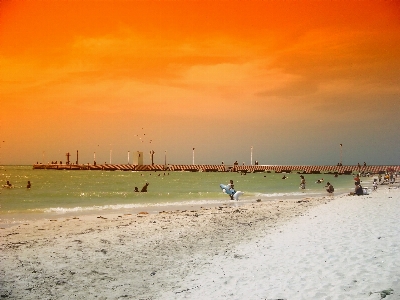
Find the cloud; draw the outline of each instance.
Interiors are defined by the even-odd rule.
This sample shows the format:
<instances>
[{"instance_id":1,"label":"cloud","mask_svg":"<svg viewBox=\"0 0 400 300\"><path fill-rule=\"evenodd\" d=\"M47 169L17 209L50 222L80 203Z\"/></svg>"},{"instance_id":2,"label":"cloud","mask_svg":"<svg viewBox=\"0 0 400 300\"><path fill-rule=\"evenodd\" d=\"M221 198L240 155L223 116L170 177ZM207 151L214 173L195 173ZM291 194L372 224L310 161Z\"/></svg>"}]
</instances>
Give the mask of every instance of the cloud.
<instances>
[{"instance_id":1,"label":"cloud","mask_svg":"<svg viewBox=\"0 0 400 300\"><path fill-rule=\"evenodd\" d=\"M319 83L315 80L303 78L299 78L297 79L287 80L284 85L285 86L271 87L270 89L266 90L256 93L257 96L264 97L278 97L282 98L299 97L303 97L313 95L318 92L319 87Z\"/></svg>"}]
</instances>

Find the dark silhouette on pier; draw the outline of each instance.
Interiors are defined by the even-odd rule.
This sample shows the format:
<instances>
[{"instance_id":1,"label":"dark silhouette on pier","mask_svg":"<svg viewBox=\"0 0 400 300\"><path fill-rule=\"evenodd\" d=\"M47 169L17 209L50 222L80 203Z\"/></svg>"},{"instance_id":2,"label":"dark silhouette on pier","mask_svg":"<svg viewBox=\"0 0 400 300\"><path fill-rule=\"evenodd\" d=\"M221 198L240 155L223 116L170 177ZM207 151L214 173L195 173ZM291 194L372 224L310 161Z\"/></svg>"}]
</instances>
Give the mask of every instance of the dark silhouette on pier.
<instances>
[{"instance_id":1,"label":"dark silhouette on pier","mask_svg":"<svg viewBox=\"0 0 400 300\"><path fill-rule=\"evenodd\" d=\"M400 172L400 166L386 165L370 165L358 167L358 165L236 165L238 164L228 165L224 164L212 165L205 164L201 165L192 165L170 164L166 165L162 164L143 165L123 164L69 164L71 163L63 164L43 164L37 163L33 165L33 169L71 170L92 170L115 171L175 171L198 172L239 172L243 174L250 173L264 172L271 173L292 173L296 172L300 174L352 174L356 173L367 174L384 174L390 170L393 172Z\"/></svg>"}]
</instances>

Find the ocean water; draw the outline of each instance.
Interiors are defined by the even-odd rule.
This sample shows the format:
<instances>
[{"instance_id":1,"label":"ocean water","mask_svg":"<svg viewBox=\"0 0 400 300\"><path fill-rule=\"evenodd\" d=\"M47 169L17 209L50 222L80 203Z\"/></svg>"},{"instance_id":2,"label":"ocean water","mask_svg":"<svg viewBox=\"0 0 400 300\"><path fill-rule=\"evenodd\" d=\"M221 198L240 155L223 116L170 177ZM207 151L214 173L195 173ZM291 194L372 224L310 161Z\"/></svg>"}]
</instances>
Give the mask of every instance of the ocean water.
<instances>
[{"instance_id":1,"label":"ocean water","mask_svg":"<svg viewBox=\"0 0 400 300\"><path fill-rule=\"evenodd\" d=\"M0 166L0 179L1 187L8 180L13 184L13 188L0 188L0 223L5 220L28 216L37 218L50 215L84 214L97 213L101 211L127 211L135 209L162 210L169 206L180 205L217 205L221 203L232 202L227 195L222 192L219 183L227 184L231 178L234 182L236 189L245 193L240 199L241 203L250 202L256 199L268 200L280 198L298 198L311 196L328 195L325 191L325 185L329 180L334 186L336 195L350 192L354 187L353 177L348 175L316 174L305 175L307 183L305 190L299 189L300 175L296 173L285 174L277 173L249 173L245 176L238 173L214 172L155 172L64 170L33 170L32 166ZM140 190L147 181L149 184L147 193L139 193L133 191L136 186ZM25 188L29 179L32 185L31 189ZM315 182L324 177L324 182L320 184ZM289 177L283 181L282 175Z\"/></svg>"}]
</instances>

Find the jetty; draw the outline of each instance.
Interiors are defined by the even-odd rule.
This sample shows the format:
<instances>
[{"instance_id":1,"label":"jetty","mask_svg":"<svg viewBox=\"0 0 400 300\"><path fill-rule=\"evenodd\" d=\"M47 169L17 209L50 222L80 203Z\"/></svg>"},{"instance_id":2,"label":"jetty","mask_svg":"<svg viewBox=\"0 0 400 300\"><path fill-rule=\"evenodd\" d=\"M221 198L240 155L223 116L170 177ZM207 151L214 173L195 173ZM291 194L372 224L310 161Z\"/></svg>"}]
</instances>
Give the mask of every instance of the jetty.
<instances>
[{"instance_id":1,"label":"jetty","mask_svg":"<svg viewBox=\"0 0 400 300\"><path fill-rule=\"evenodd\" d=\"M123 164L34 164L32 169L59 170L90 170L113 171L175 171L198 172L229 172L252 173L262 172L269 173L291 173L296 172L300 174L352 174L356 173L367 174L384 174L390 172L400 172L400 165L373 165L369 166L349 165L226 165L222 164L214 165L180 165L171 164L165 165L159 164L145 165Z\"/></svg>"}]
</instances>

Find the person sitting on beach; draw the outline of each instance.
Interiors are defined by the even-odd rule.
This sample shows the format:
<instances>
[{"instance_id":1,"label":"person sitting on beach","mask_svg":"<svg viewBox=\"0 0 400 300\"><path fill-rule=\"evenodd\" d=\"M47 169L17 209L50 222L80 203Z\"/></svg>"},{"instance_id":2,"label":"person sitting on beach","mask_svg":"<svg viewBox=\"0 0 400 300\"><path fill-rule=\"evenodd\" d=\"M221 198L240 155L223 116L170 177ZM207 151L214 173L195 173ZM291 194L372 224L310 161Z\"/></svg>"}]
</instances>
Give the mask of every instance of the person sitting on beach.
<instances>
[{"instance_id":1,"label":"person sitting on beach","mask_svg":"<svg viewBox=\"0 0 400 300\"><path fill-rule=\"evenodd\" d=\"M141 192L147 192L147 188L149 184L150 183L145 182L147 183L142 187Z\"/></svg>"},{"instance_id":2,"label":"person sitting on beach","mask_svg":"<svg viewBox=\"0 0 400 300\"><path fill-rule=\"evenodd\" d=\"M382 180L381 185L389 184L389 174L385 174L383 177L383 182Z\"/></svg>"},{"instance_id":3,"label":"person sitting on beach","mask_svg":"<svg viewBox=\"0 0 400 300\"><path fill-rule=\"evenodd\" d=\"M356 182L355 183L355 188L354 193L350 193L350 195L363 195L363 189L361 185L362 184L360 184Z\"/></svg>"},{"instance_id":4,"label":"person sitting on beach","mask_svg":"<svg viewBox=\"0 0 400 300\"><path fill-rule=\"evenodd\" d=\"M134 190L134 192L139 192L138 187L135 187Z\"/></svg>"},{"instance_id":5,"label":"person sitting on beach","mask_svg":"<svg viewBox=\"0 0 400 300\"><path fill-rule=\"evenodd\" d=\"M363 189L361 185L362 184L357 184L357 182L355 182L355 187L354 192L350 192L349 196L350 195L363 195Z\"/></svg>"},{"instance_id":6,"label":"person sitting on beach","mask_svg":"<svg viewBox=\"0 0 400 300\"><path fill-rule=\"evenodd\" d=\"M361 185L362 184L358 184L357 186L356 184L355 193L355 194L359 196L359 195L363 195L363 189Z\"/></svg>"},{"instance_id":7,"label":"person sitting on beach","mask_svg":"<svg viewBox=\"0 0 400 300\"><path fill-rule=\"evenodd\" d=\"M327 182L327 186L325 187L327 187L326 191L329 193L333 193L334 192L334 188L332 184L329 182Z\"/></svg>"}]
</instances>

